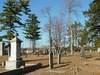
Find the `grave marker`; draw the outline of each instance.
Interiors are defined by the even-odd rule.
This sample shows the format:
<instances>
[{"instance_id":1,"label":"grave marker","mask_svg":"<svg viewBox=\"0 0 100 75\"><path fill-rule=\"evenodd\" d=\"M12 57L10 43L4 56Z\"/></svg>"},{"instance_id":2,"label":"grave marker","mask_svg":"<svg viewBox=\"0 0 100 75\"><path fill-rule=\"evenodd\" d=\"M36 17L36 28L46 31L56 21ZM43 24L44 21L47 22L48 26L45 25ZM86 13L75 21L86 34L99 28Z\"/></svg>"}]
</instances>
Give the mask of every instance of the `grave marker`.
<instances>
[{"instance_id":1,"label":"grave marker","mask_svg":"<svg viewBox=\"0 0 100 75\"><path fill-rule=\"evenodd\" d=\"M4 52L4 44L2 40L0 43L0 56L2 56Z\"/></svg>"},{"instance_id":2,"label":"grave marker","mask_svg":"<svg viewBox=\"0 0 100 75\"><path fill-rule=\"evenodd\" d=\"M53 54L51 50L49 53L49 69L52 69L53 67Z\"/></svg>"},{"instance_id":3,"label":"grave marker","mask_svg":"<svg viewBox=\"0 0 100 75\"><path fill-rule=\"evenodd\" d=\"M21 40L16 37L10 41L11 43L11 49L10 53L11 51L10 56L8 59L8 61L6 61L6 65L5 68L8 69L14 69L18 68L22 65L21 62L22 64L21 51Z\"/></svg>"}]
</instances>

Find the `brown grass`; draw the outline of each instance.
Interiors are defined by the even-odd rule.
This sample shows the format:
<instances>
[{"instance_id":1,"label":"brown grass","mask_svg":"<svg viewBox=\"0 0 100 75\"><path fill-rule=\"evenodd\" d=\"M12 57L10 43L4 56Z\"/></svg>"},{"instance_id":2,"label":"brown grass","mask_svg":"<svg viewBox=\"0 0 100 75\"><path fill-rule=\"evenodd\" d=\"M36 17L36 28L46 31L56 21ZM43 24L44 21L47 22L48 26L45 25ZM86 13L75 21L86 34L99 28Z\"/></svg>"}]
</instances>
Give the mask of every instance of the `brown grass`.
<instances>
[{"instance_id":1,"label":"brown grass","mask_svg":"<svg viewBox=\"0 0 100 75\"><path fill-rule=\"evenodd\" d=\"M99 57L100 59L100 53L93 53L92 52L91 57L87 58L80 58L79 53L75 53L77 54L66 56L68 55L62 56L61 63L62 64L56 64L57 58L55 55L54 60L54 67L51 71L48 67L48 55L39 55L41 56L34 55L30 54L32 55L26 55L28 56L24 57L24 59L26 62L27 63L35 64L36 63L42 63L42 68L39 69L33 72L26 74L27 75L100 75L100 62Z\"/></svg>"},{"instance_id":2,"label":"brown grass","mask_svg":"<svg viewBox=\"0 0 100 75\"><path fill-rule=\"evenodd\" d=\"M51 71L48 66L48 59L49 61L48 56L49 55L39 55L39 56L31 54L24 56L23 57L23 58L26 63L33 64L42 63L42 67L39 69L35 71L25 74L26 75L100 75L100 53L95 53L97 52L89 54L88 54L86 58L81 58L79 54L80 53L76 53L73 55L66 55L62 56L61 60L61 64L57 64L57 56L54 56L53 60L54 64L53 68ZM7 60L8 59L7 56L0 56L0 62L3 61ZM0 67L0 71L4 71L4 67Z\"/></svg>"}]
</instances>

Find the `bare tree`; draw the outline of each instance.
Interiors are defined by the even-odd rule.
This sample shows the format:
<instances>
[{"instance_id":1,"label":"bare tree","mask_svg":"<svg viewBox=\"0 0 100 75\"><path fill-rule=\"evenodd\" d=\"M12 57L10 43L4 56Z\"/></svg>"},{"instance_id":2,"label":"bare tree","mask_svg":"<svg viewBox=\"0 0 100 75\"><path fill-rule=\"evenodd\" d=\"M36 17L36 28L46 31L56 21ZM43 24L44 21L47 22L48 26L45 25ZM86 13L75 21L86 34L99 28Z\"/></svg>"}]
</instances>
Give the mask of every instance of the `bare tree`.
<instances>
[{"instance_id":1,"label":"bare tree","mask_svg":"<svg viewBox=\"0 0 100 75\"><path fill-rule=\"evenodd\" d=\"M58 17L54 17L52 30L53 35L52 33L53 44L56 50L61 50L61 48L63 45L62 46L64 38L65 37L64 32L65 28L64 30L64 26L62 18L61 17L63 16L56 16Z\"/></svg>"},{"instance_id":2,"label":"bare tree","mask_svg":"<svg viewBox=\"0 0 100 75\"><path fill-rule=\"evenodd\" d=\"M81 23L75 21L73 25L73 35L74 47L75 45L78 49L79 46L80 38L80 33L82 29L81 30L81 26L82 28Z\"/></svg>"},{"instance_id":3,"label":"bare tree","mask_svg":"<svg viewBox=\"0 0 100 75\"><path fill-rule=\"evenodd\" d=\"M45 29L49 34L49 51L51 51L52 45L52 35L51 37L52 33L51 30L52 32L51 26L52 28L52 22L50 21L52 21L51 17L51 13L49 12L51 12L51 8L48 6L44 8L43 11L43 12L48 19L48 21L46 25L45 24Z\"/></svg>"},{"instance_id":4,"label":"bare tree","mask_svg":"<svg viewBox=\"0 0 100 75\"><path fill-rule=\"evenodd\" d=\"M72 18L73 14L76 15L77 13L77 12L76 8L79 7L78 3L76 3L80 1L78 0L64 0L65 7L64 10L65 10L65 14L67 14L67 25L66 23L68 32L69 35L70 45L71 54L73 54L73 27L72 29L73 25L72 27L73 23L73 16Z\"/></svg>"},{"instance_id":5,"label":"bare tree","mask_svg":"<svg viewBox=\"0 0 100 75\"><path fill-rule=\"evenodd\" d=\"M58 54L58 58L57 63L60 64L61 60L61 51L62 53L61 48L63 47L62 43L64 39L64 35L65 37L64 32L64 26L62 16L61 15L59 16L54 17L52 23L53 21L52 32L52 36L53 44L53 48L55 48L55 50L56 50Z\"/></svg>"},{"instance_id":6,"label":"bare tree","mask_svg":"<svg viewBox=\"0 0 100 75\"><path fill-rule=\"evenodd\" d=\"M51 27L52 29L52 25L51 12L50 14L51 8L49 7L45 7L43 10L44 13L48 20L48 21L45 27L46 30L49 34L49 68L52 69L53 67L53 55L51 50L52 48L52 31Z\"/></svg>"}]
</instances>

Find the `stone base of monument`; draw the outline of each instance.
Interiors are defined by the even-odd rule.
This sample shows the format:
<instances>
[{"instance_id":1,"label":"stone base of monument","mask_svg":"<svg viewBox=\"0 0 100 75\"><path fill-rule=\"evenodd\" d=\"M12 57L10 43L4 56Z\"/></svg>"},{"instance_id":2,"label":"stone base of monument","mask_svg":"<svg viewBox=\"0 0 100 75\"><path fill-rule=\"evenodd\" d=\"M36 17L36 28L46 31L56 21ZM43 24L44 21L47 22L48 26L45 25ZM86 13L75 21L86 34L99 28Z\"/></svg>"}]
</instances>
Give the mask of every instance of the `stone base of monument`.
<instances>
[{"instance_id":1,"label":"stone base of monument","mask_svg":"<svg viewBox=\"0 0 100 75\"><path fill-rule=\"evenodd\" d=\"M20 68L23 64L23 62L21 58L16 60L12 59L14 58L10 58L8 59L10 60L6 61L5 68L6 69L12 70L18 68Z\"/></svg>"},{"instance_id":2,"label":"stone base of monument","mask_svg":"<svg viewBox=\"0 0 100 75\"><path fill-rule=\"evenodd\" d=\"M97 52L100 52L100 48L97 48Z\"/></svg>"},{"instance_id":3,"label":"stone base of monument","mask_svg":"<svg viewBox=\"0 0 100 75\"><path fill-rule=\"evenodd\" d=\"M25 75L23 74L27 75L26 74L34 71L42 67L42 64L40 63L36 64L26 64L26 66L24 67L11 70L8 70L0 72L0 75ZM10 68L11 68L11 67L10 66Z\"/></svg>"}]
</instances>

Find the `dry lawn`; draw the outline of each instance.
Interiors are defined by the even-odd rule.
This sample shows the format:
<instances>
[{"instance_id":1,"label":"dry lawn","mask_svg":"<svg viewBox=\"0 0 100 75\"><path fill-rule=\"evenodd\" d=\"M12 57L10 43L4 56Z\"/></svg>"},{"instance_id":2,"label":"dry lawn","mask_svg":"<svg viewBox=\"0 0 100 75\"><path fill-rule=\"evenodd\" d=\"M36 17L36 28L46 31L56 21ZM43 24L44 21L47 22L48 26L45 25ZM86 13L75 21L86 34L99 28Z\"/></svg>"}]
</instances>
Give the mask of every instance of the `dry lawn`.
<instances>
[{"instance_id":1,"label":"dry lawn","mask_svg":"<svg viewBox=\"0 0 100 75\"><path fill-rule=\"evenodd\" d=\"M35 71L25 74L26 75L100 75L100 53L95 53L97 52L89 54L88 54L87 58L81 58L79 54L80 53L76 53L73 55L65 55L61 57L61 64L57 64L57 58L55 55L53 59L54 63L54 67L51 71L48 66L48 62L49 58L48 60L48 55L41 55L39 56L31 54L24 56L23 55L23 59L27 62L25 63L33 64L42 63L42 68L39 69ZM7 60L7 57L5 56L0 56L0 62L3 61ZM0 67L0 70L3 71L4 71L4 68L2 67Z\"/></svg>"},{"instance_id":2,"label":"dry lawn","mask_svg":"<svg viewBox=\"0 0 100 75\"><path fill-rule=\"evenodd\" d=\"M66 55L62 56L61 60L61 64L57 64L56 61L57 61L57 57L55 55L54 60L54 67L51 71L48 67L48 55L39 55L41 56L33 55L31 54L23 57L27 64L28 63L34 64L37 63L42 63L42 68L39 69L35 71L31 72L25 75L100 75L100 53L91 53L91 56L90 56L86 58L80 58L79 53L75 53L74 55Z\"/></svg>"}]
</instances>

